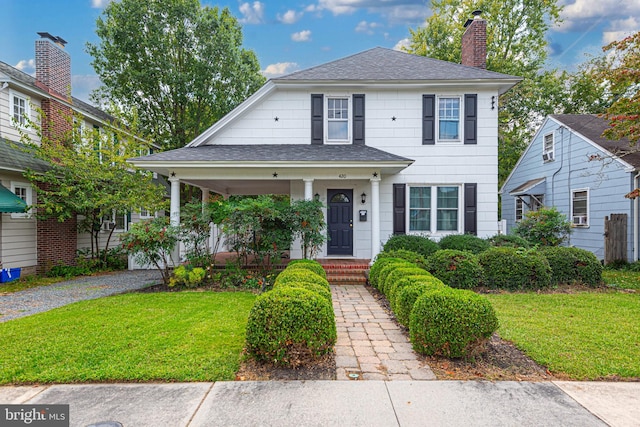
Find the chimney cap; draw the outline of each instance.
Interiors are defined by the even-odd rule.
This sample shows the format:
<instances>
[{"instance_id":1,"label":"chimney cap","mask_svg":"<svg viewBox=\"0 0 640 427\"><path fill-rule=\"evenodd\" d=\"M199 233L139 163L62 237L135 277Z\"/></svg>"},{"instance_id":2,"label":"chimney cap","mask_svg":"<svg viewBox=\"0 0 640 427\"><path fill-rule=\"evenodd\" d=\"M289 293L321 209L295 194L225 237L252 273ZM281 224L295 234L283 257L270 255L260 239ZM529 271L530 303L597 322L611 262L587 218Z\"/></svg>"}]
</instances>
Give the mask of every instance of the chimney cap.
<instances>
[{"instance_id":1,"label":"chimney cap","mask_svg":"<svg viewBox=\"0 0 640 427\"><path fill-rule=\"evenodd\" d=\"M46 32L38 32L36 33L42 37L40 38L47 38L51 40L55 43L58 44L63 47L67 44L67 41L63 39L59 36L52 36L50 33Z\"/></svg>"},{"instance_id":2,"label":"chimney cap","mask_svg":"<svg viewBox=\"0 0 640 427\"><path fill-rule=\"evenodd\" d=\"M477 9L472 12L472 15L475 17L472 19L467 19L467 20L463 26L465 28L466 28L472 23L474 19L483 19L479 16L482 14L482 10Z\"/></svg>"}]
</instances>

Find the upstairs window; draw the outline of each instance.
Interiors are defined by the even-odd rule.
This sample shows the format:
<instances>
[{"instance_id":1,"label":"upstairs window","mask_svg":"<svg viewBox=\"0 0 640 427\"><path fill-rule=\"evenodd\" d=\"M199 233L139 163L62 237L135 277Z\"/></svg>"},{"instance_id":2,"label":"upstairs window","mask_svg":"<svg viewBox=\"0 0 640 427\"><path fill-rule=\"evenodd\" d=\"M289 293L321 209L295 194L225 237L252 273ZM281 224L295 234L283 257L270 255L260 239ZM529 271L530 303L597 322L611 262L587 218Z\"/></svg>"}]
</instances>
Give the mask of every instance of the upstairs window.
<instances>
[{"instance_id":1,"label":"upstairs window","mask_svg":"<svg viewBox=\"0 0 640 427\"><path fill-rule=\"evenodd\" d=\"M327 97L327 141L349 141L349 98L341 98Z\"/></svg>"},{"instance_id":2,"label":"upstairs window","mask_svg":"<svg viewBox=\"0 0 640 427\"><path fill-rule=\"evenodd\" d=\"M11 95L11 113L13 120L15 124L21 127L25 127L27 125L30 111L29 102L28 98L25 97L12 92Z\"/></svg>"},{"instance_id":3,"label":"upstairs window","mask_svg":"<svg viewBox=\"0 0 640 427\"><path fill-rule=\"evenodd\" d=\"M32 189L29 183L11 182L11 190L14 194L25 202L27 206L32 206ZM13 218L29 218L31 214L27 213L12 213L11 216Z\"/></svg>"},{"instance_id":4,"label":"upstairs window","mask_svg":"<svg viewBox=\"0 0 640 427\"><path fill-rule=\"evenodd\" d=\"M460 97L440 97L438 104L438 130L439 128L438 136L439 140L450 141L456 141L460 140Z\"/></svg>"},{"instance_id":5,"label":"upstairs window","mask_svg":"<svg viewBox=\"0 0 640 427\"><path fill-rule=\"evenodd\" d=\"M542 158L544 162L549 162L554 160L554 133L549 133L544 135L543 139L543 143Z\"/></svg>"}]
</instances>

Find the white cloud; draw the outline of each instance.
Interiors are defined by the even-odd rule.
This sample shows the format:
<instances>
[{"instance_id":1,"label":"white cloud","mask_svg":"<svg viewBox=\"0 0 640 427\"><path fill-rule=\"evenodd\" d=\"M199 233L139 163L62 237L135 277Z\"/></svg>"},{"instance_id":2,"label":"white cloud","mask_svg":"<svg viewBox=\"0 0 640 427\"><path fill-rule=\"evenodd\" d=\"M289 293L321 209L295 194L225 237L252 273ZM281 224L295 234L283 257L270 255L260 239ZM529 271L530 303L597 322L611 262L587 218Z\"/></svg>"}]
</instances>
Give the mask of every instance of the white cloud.
<instances>
[{"instance_id":1,"label":"white cloud","mask_svg":"<svg viewBox=\"0 0 640 427\"><path fill-rule=\"evenodd\" d=\"M407 38L404 38L396 43L396 44L393 48L393 50L401 51L405 51L408 50L411 44L411 39Z\"/></svg>"},{"instance_id":2,"label":"white cloud","mask_svg":"<svg viewBox=\"0 0 640 427\"><path fill-rule=\"evenodd\" d=\"M244 3L240 5L239 10L243 17L239 19L239 22L247 24L259 24L263 22L264 10L264 4L259 1L254 1L252 4L248 3Z\"/></svg>"},{"instance_id":3,"label":"white cloud","mask_svg":"<svg viewBox=\"0 0 640 427\"><path fill-rule=\"evenodd\" d=\"M90 103L89 96L93 91L101 86L101 82L97 75L72 75L71 83L72 91L73 96L82 100L86 102Z\"/></svg>"},{"instance_id":4,"label":"white cloud","mask_svg":"<svg viewBox=\"0 0 640 427\"><path fill-rule=\"evenodd\" d=\"M92 5L92 8L102 8L106 7L111 0L93 0L91 1Z\"/></svg>"},{"instance_id":5,"label":"white cloud","mask_svg":"<svg viewBox=\"0 0 640 427\"><path fill-rule=\"evenodd\" d=\"M294 33L291 35L291 39L296 42L306 42L311 40L311 33L313 33L309 30L305 30L298 32Z\"/></svg>"},{"instance_id":6,"label":"white cloud","mask_svg":"<svg viewBox=\"0 0 640 427\"><path fill-rule=\"evenodd\" d=\"M615 29L614 31L603 31L603 44L606 45L614 41L620 40L636 32L640 29L640 22L633 16L631 16L626 19L615 20L611 22L610 28Z\"/></svg>"},{"instance_id":7,"label":"white cloud","mask_svg":"<svg viewBox=\"0 0 640 427\"><path fill-rule=\"evenodd\" d=\"M26 73L31 73L35 71L35 60L33 59L29 59L27 60L21 60L13 67L15 68Z\"/></svg>"},{"instance_id":8,"label":"white cloud","mask_svg":"<svg viewBox=\"0 0 640 427\"><path fill-rule=\"evenodd\" d=\"M625 20L640 15L640 2L636 1L616 0L599 0L595 2L592 0L563 0L559 2L565 6L561 14L563 22L560 26L560 31L577 31L581 32L590 27L594 27L602 23L609 29L613 31L618 31L619 29L615 27L615 22L619 20Z\"/></svg>"},{"instance_id":9,"label":"white cloud","mask_svg":"<svg viewBox=\"0 0 640 427\"><path fill-rule=\"evenodd\" d=\"M288 74L298 69L298 64L294 62L285 62L281 63L277 63L268 65L265 69L261 71L263 75L267 78L272 78Z\"/></svg>"},{"instance_id":10,"label":"white cloud","mask_svg":"<svg viewBox=\"0 0 640 427\"><path fill-rule=\"evenodd\" d=\"M357 25L355 29L356 32L367 33L365 34L373 35L374 33L376 28L382 27L382 25L378 23L374 22L360 21Z\"/></svg>"},{"instance_id":11,"label":"white cloud","mask_svg":"<svg viewBox=\"0 0 640 427\"><path fill-rule=\"evenodd\" d=\"M423 20L428 16L429 8L424 0L318 0L318 3L310 6L305 9L309 12L314 12L323 10L327 10L336 15L351 14L360 9L365 9L372 13L377 13L382 15L390 22L415 22Z\"/></svg>"},{"instance_id":12,"label":"white cloud","mask_svg":"<svg viewBox=\"0 0 640 427\"><path fill-rule=\"evenodd\" d=\"M294 10L288 10L287 12L282 15L278 14L277 19L281 22L285 24L292 24L296 22L303 16L303 12L297 12Z\"/></svg>"}]
</instances>

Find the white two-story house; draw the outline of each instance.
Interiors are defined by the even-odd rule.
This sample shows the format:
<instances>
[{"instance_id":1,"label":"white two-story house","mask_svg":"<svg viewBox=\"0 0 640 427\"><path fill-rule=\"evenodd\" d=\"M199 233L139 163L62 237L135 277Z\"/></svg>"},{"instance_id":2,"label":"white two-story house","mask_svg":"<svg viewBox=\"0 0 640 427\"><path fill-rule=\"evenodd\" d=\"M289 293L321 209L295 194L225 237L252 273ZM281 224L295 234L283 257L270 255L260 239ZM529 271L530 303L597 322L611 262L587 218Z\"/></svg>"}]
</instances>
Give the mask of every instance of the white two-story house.
<instances>
[{"instance_id":1,"label":"white two-story house","mask_svg":"<svg viewBox=\"0 0 640 427\"><path fill-rule=\"evenodd\" d=\"M171 217L175 224L179 218L179 186L182 182L224 195L243 194L288 194L293 199L319 198L325 205L329 239L319 254L321 258L344 257L372 260L390 235L401 233L428 235L436 239L450 233L472 233L483 237L496 234L498 221L498 96L518 82L519 78L486 70L486 22L481 19L469 20L463 43L463 65L446 62L383 48L375 48L338 60L271 80L239 106L183 148L129 160L135 165L169 177L171 184ZM301 257L300 248L292 247L291 258Z\"/></svg>"}]
</instances>

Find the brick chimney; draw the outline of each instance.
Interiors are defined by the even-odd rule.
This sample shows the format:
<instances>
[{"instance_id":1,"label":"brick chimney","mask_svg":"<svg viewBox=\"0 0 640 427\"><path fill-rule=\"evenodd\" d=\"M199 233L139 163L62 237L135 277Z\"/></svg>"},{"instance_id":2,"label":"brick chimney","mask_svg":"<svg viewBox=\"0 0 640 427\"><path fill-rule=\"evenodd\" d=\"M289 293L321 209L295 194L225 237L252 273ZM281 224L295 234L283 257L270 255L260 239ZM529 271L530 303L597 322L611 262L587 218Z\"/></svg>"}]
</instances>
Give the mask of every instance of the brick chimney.
<instances>
[{"instance_id":1,"label":"brick chimney","mask_svg":"<svg viewBox=\"0 0 640 427\"><path fill-rule=\"evenodd\" d=\"M70 55L63 49L67 42L60 37L56 37L44 32L39 32L40 38L35 43L36 85L50 95L41 99L41 107L43 115L41 121L41 129L44 143L57 144L66 144L72 128L71 87L71 64ZM54 218L40 219L36 222L38 263L37 268L38 273L45 273L57 264L75 265L77 242L77 217L73 217L61 223Z\"/></svg>"},{"instance_id":2,"label":"brick chimney","mask_svg":"<svg viewBox=\"0 0 640 427\"><path fill-rule=\"evenodd\" d=\"M487 54L486 45L486 21L479 16L483 13L479 10L472 12L474 19L468 19L464 26L466 29L462 37L461 61L462 65L471 66L483 69L486 69L486 58Z\"/></svg>"}]
</instances>

